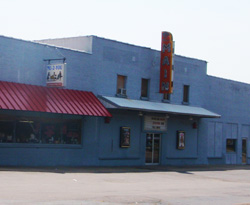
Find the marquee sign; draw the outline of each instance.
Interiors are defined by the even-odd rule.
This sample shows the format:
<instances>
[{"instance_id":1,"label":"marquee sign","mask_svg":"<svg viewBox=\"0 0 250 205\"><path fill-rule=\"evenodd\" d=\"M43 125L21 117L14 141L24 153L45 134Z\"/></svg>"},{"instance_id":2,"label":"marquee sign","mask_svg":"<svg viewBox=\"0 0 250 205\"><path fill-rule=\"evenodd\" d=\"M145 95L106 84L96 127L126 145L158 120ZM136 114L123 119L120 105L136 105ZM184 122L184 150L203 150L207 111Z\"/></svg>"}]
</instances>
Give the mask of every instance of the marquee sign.
<instances>
[{"instance_id":1,"label":"marquee sign","mask_svg":"<svg viewBox=\"0 0 250 205\"><path fill-rule=\"evenodd\" d=\"M144 130L155 131L166 131L167 129L167 121L166 117L149 116L144 116Z\"/></svg>"},{"instance_id":2,"label":"marquee sign","mask_svg":"<svg viewBox=\"0 0 250 205\"><path fill-rule=\"evenodd\" d=\"M50 64L48 65L47 66L47 78L46 85L52 87L61 87L65 86L65 70L66 64Z\"/></svg>"},{"instance_id":3,"label":"marquee sign","mask_svg":"<svg viewBox=\"0 0 250 205\"><path fill-rule=\"evenodd\" d=\"M161 52L160 79L160 93L173 93L173 63L174 45L173 38L171 33L169 32L162 32L162 45Z\"/></svg>"}]
</instances>

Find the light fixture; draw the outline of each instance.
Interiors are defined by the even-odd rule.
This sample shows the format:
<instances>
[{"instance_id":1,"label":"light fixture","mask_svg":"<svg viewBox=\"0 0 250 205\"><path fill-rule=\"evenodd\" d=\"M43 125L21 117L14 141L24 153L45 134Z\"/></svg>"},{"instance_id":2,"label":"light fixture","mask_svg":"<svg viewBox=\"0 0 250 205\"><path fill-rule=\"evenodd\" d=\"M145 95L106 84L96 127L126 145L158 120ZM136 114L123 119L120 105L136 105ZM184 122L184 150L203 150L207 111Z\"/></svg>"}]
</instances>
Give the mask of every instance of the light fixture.
<instances>
[{"instance_id":1,"label":"light fixture","mask_svg":"<svg viewBox=\"0 0 250 205\"><path fill-rule=\"evenodd\" d=\"M194 121L192 125L193 129L197 129L197 123L195 122Z\"/></svg>"},{"instance_id":2,"label":"light fixture","mask_svg":"<svg viewBox=\"0 0 250 205\"><path fill-rule=\"evenodd\" d=\"M25 123L34 123L34 121L25 120L21 120L18 122Z\"/></svg>"},{"instance_id":3,"label":"light fixture","mask_svg":"<svg viewBox=\"0 0 250 205\"><path fill-rule=\"evenodd\" d=\"M110 123L111 119L110 117L105 117L104 120L105 123L108 124Z\"/></svg>"},{"instance_id":4,"label":"light fixture","mask_svg":"<svg viewBox=\"0 0 250 205\"><path fill-rule=\"evenodd\" d=\"M140 111L138 115L141 117L143 116L143 113Z\"/></svg>"}]
</instances>

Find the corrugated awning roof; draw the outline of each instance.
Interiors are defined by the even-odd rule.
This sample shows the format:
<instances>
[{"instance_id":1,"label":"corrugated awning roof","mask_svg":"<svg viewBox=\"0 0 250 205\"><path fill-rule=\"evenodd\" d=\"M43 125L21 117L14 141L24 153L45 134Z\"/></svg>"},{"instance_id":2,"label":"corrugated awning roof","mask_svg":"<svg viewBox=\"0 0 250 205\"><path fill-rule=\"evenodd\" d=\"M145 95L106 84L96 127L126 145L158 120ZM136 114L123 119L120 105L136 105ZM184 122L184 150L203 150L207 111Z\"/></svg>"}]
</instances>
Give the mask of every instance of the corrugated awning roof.
<instances>
[{"instance_id":1,"label":"corrugated awning roof","mask_svg":"<svg viewBox=\"0 0 250 205\"><path fill-rule=\"evenodd\" d=\"M0 109L13 110L31 111L42 112L54 113L67 114L80 115L95 116L112 117L112 116L92 92L64 89L55 88L51 88L40 86L23 84L10 82L0 81Z\"/></svg>"},{"instance_id":2,"label":"corrugated awning roof","mask_svg":"<svg viewBox=\"0 0 250 205\"><path fill-rule=\"evenodd\" d=\"M100 99L106 108L121 109L137 110L142 111L150 112L163 113L175 114L186 115L197 116L202 117L213 118L217 118L221 117L220 115L200 107L195 107L187 105L177 105L168 103L164 103L154 102L142 100L134 100L125 98L111 97L101 96Z\"/></svg>"}]
</instances>

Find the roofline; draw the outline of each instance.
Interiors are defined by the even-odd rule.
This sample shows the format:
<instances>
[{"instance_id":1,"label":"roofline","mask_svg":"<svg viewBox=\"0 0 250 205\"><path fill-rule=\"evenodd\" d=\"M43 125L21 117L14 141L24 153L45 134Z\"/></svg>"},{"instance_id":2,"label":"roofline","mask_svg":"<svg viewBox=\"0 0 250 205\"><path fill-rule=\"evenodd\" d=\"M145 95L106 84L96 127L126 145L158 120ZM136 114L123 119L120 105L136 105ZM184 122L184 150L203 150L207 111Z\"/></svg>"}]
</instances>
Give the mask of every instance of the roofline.
<instances>
[{"instance_id":1,"label":"roofline","mask_svg":"<svg viewBox=\"0 0 250 205\"><path fill-rule=\"evenodd\" d=\"M184 58L194 60L203 62L207 64L208 62L206 60L198 59L193 57L189 57L181 55L176 54L174 55L182 58Z\"/></svg>"},{"instance_id":2,"label":"roofline","mask_svg":"<svg viewBox=\"0 0 250 205\"><path fill-rule=\"evenodd\" d=\"M142 48L147 49L153 50L151 51L162 52L159 50L153 49L149 47L141 46L128 43L115 40L102 37L100 37L95 35L92 35L88 36L84 36L87 37L93 37L109 41L113 41L113 42L122 44L130 46ZM192 57L188 57L176 54L174 55L182 58L185 58L195 60L201 61L207 63L207 61L205 60L199 59Z\"/></svg>"},{"instance_id":3,"label":"roofline","mask_svg":"<svg viewBox=\"0 0 250 205\"><path fill-rule=\"evenodd\" d=\"M112 39L107 39L109 38L100 37L95 35L91 35L89 36L85 36L88 37L92 37L104 40L111 41L117 43L123 44L126 45L136 47L147 49L158 51L149 47L137 45L133 44L120 41Z\"/></svg>"},{"instance_id":4,"label":"roofline","mask_svg":"<svg viewBox=\"0 0 250 205\"><path fill-rule=\"evenodd\" d=\"M57 38L41 39L41 42L43 40L47 40L64 39L74 38L87 37L97 38L100 39L110 41L117 43L126 45L135 47L147 49L157 52L162 52L159 50L153 49L149 47L141 46L115 40L102 37L101 37L94 35L87 35L85 36L67 37ZM33 41L29 40L25 40L17 38L5 36L4 35L0 35L0 37L12 39L35 44L40 45L47 46L49 47L62 49L76 52L88 54L92 54L92 53L75 49L73 49L65 47L53 45L46 43L37 42L40 41L40 40L35 40ZM200 61L207 63L207 61L205 60L199 59L192 57L183 56L178 54L175 54L175 56L183 58L195 60Z\"/></svg>"},{"instance_id":5,"label":"roofline","mask_svg":"<svg viewBox=\"0 0 250 205\"><path fill-rule=\"evenodd\" d=\"M85 51L81 51L76 49L72 49L64 47L62 47L54 45L43 43L38 42L29 40L25 40L17 38L5 36L4 35L0 35L0 39L1 37L3 38L7 38L12 40L23 41L23 42L35 44L48 47L54 48L58 48L60 49L72 51L82 53L89 54L93 54Z\"/></svg>"},{"instance_id":6,"label":"roofline","mask_svg":"<svg viewBox=\"0 0 250 205\"><path fill-rule=\"evenodd\" d=\"M249 87L250 85L250 83L248 83L240 81L230 79L217 76L215 76L207 74L208 79L209 78L212 78L225 81L232 83L234 83L244 85Z\"/></svg>"}]
</instances>

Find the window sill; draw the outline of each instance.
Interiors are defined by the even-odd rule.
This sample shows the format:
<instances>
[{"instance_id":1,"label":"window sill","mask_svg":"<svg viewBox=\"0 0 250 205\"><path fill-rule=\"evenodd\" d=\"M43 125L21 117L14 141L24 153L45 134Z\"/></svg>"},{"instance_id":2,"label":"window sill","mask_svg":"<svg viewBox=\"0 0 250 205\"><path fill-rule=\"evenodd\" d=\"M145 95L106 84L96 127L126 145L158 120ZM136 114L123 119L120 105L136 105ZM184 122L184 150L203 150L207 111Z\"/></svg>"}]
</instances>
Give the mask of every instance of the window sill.
<instances>
[{"instance_id":1,"label":"window sill","mask_svg":"<svg viewBox=\"0 0 250 205\"><path fill-rule=\"evenodd\" d=\"M100 160L138 160L141 158L136 156L134 157L99 157Z\"/></svg>"},{"instance_id":2,"label":"window sill","mask_svg":"<svg viewBox=\"0 0 250 205\"><path fill-rule=\"evenodd\" d=\"M161 101L164 103L170 103L170 100L164 99Z\"/></svg>"},{"instance_id":3,"label":"window sill","mask_svg":"<svg viewBox=\"0 0 250 205\"><path fill-rule=\"evenodd\" d=\"M232 155L237 154L235 150L235 152L231 151L230 152L226 152L226 154Z\"/></svg>"},{"instance_id":4,"label":"window sill","mask_svg":"<svg viewBox=\"0 0 250 205\"><path fill-rule=\"evenodd\" d=\"M180 156L181 157L176 157L172 156L174 157L166 157L166 159L178 160L183 159L198 159L198 156L182 157Z\"/></svg>"},{"instance_id":5,"label":"window sill","mask_svg":"<svg viewBox=\"0 0 250 205\"><path fill-rule=\"evenodd\" d=\"M140 97L141 101L142 100L148 101L150 99L147 97Z\"/></svg>"},{"instance_id":6,"label":"window sill","mask_svg":"<svg viewBox=\"0 0 250 205\"><path fill-rule=\"evenodd\" d=\"M114 96L122 98L127 98L127 95L117 94Z\"/></svg>"},{"instance_id":7,"label":"window sill","mask_svg":"<svg viewBox=\"0 0 250 205\"><path fill-rule=\"evenodd\" d=\"M219 157L206 157L209 159L222 159L224 157L221 156L217 156Z\"/></svg>"},{"instance_id":8,"label":"window sill","mask_svg":"<svg viewBox=\"0 0 250 205\"><path fill-rule=\"evenodd\" d=\"M64 148L71 149L81 149L83 147L82 144L43 144L27 143L0 143L0 147L3 148L53 148L60 149Z\"/></svg>"}]
</instances>

